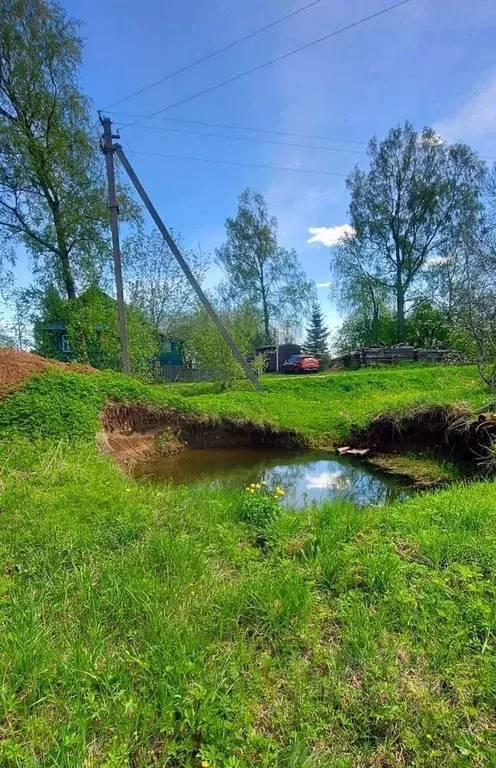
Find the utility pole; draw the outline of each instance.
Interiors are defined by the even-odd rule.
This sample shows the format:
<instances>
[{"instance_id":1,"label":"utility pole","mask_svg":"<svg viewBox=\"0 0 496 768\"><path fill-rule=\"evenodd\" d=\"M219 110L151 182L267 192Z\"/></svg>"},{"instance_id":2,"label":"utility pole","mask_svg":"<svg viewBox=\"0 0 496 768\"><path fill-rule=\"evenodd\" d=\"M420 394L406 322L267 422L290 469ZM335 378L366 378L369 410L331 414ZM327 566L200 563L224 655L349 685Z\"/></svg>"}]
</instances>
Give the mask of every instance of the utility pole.
<instances>
[{"instance_id":1,"label":"utility pole","mask_svg":"<svg viewBox=\"0 0 496 768\"><path fill-rule=\"evenodd\" d=\"M130 375L130 366L125 311L119 235L118 222L118 208L115 185L114 160L113 155L116 148L113 144L113 139L120 136L112 134L112 126L110 118L100 118L104 131L103 136L102 149L105 155L106 165L111 226L114 268L117 299L120 341L123 374Z\"/></svg>"},{"instance_id":2,"label":"utility pole","mask_svg":"<svg viewBox=\"0 0 496 768\"><path fill-rule=\"evenodd\" d=\"M261 391L261 386L255 373L242 354L196 279L168 230L162 220L129 162L120 145L116 143L115 151L120 161L127 173L132 183L159 230L206 310L237 361L256 390Z\"/></svg>"}]
</instances>

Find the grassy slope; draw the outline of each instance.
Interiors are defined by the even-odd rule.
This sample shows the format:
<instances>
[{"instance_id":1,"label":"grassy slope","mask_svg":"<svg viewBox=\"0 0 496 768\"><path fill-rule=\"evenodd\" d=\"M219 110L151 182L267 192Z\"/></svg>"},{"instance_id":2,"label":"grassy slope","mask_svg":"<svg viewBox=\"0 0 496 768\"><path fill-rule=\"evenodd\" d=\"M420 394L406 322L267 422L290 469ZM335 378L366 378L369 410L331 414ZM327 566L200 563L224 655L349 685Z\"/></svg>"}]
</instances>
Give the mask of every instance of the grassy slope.
<instances>
[{"instance_id":1,"label":"grassy slope","mask_svg":"<svg viewBox=\"0 0 496 768\"><path fill-rule=\"evenodd\" d=\"M187 398L191 406L200 410L219 412L223 414L273 421L283 427L294 428L312 436L318 443L327 438L332 442L345 439L351 424L364 425L381 411L407 408L413 404L448 404L462 400L474 406L482 405L489 398L473 367L416 366L384 369L369 369L316 376L266 376L263 381L264 391L260 393L245 389L223 394L204 394ZM188 387L182 387L183 394L188 394ZM194 393L194 384L190 391Z\"/></svg>"},{"instance_id":2,"label":"grassy slope","mask_svg":"<svg viewBox=\"0 0 496 768\"><path fill-rule=\"evenodd\" d=\"M492 482L418 497L395 507L358 511L349 505L330 505L319 511L283 515L267 532L262 548L254 530L238 521L239 493L158 487L127 479L93 445L98 410L106 398L168 401L186 407L179 395L111 377L49 376L34 380L0 406L0 563L0 691L0 766L104 767L198 766L203 758L214 768L261 766L346 768L368 766L490 766L496 764L496 747L493 741L496 674L494 635L496 612L496 494ZM451 392L476 404L484 394L470 389L470 371L456 370L437 394L441 400ZM382 378L379 372L365 372L362 404L354 387L354 412L369 413L373 377ZM207 400L210 406L243 401L243 392L219 396L201 395L186 398L188 406ZM297 380L296 388L329 386L326 378ZM269 392L258 397L275 403L273 386L290 387L290 381L269 381ZM401 372L403 387L418 393L420 385ZM388 402L387 387L393 387L387 370L379 410ZM286 411L280 402L272 418L285 426ZM297 412L309 422L311 408L304 397ZM245 415L254 408L254 395L248 395ZM425 378L425 370L409 372Z\"/></svg>"}]
</instances>

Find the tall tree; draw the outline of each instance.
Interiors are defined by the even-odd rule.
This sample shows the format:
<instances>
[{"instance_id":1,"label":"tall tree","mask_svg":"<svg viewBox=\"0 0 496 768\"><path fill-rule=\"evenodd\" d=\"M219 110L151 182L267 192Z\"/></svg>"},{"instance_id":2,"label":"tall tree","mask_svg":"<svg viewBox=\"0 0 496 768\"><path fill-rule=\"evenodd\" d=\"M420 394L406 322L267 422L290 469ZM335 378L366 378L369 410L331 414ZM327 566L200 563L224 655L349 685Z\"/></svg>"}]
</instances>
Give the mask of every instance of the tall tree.
<instances>
[{"instance_id":1,"label":"tall tree","mask_svg":"<svg viewBox=\"0 0 496 768\"><path fill-rule=\"evenodd\" d=\"M78 22L68 17L60 4L48 0L7 0L0 15L0 232L13 243L25 246L32 257L34 267L47 283L54 279L70 300L76 296L78 280L93 280L109 253L107 231L108 214L102 162L95 133L89 120L89 102L79 89L78 78L82 49ZM127 198L121 195L122 212L126 214Z\"/></svg>"},{"instance_id":2,"label":"tall tree","mask_svg":"<svg viewBox=\"0 0 496 768\"><path fill-rule=\"evenodd\" d=\"M344 236L331 253L331 270L333 278L331 293L338 307L343 313L349 314L353 317L352 328L361 328L360 335L364 338L358 346L376 345L380 342L386 343L390 341L389 335L386 331L387 338L383 338L385 330L389 331L390 307L390 292L384 284L376 278L375 274L370 269L371 265L364 261L359 243L354 236ZM356 334L352 333L348 338L354 338ZM386 323L382 322L383 317L388 319Z\"/></svg>"},{"instance_id":3,"label":"tall tree","mask_svg":"<svg viewBox=\"0 0 496 768\"><path fill-rule=\"evenodd\" d=\"M397 341L404 341L405 317L405 303L414 282L429 258L443 254L459 240L462 234L473 227L477 219L479 207L479 191L484 165L466 145L459 143L448 145L429 127L417 133L411 123L390 130L385 140L380 142L375 136L369 143L370 170L366 171L355 168L348 178L347 185L351 195L350 210L350 222L355 231L355 247L369 275L393 293L397 317Z\"/></svg>"},{"instance_id":4,"label":"tall tree","mask_svg":"<svg viewBox=\"0 0 496 768\"><path fill-rule=\"evenodd\" d=\"M228 287L233 295L241 299L249 299L262 311L265 339L268 344L272 339L273 323L288 320L297 325L308 308L313 294L312 285L301 268L295 251L286 249L279 245L277 237L277 219L269 215L266 202L261 194L248 188L240 195L236 217L226 219L226 240L216 252L217 260L227 273Z\"/></svg>"},{"instance_id":5,"label":"tall tree","mask_svg":"<svg viewBox=\"0 0 496 768\"><path fill-rule=\"evenodd\" d=\"M315 302L312 309L310 324L307 329L307 335L305 343L305 349L319 359L329 353L328 342L329 331L326 326L323 313L319 304Z\"/></svg>"},{"instance_id":6,"label":"tall tree","mask_svg":"<svg viewBox=\"0 0 496 768\"><path fill-rule=\"evenodd\" d=\"M168 332L178 318L196 308L197 297L178 263L161 235L154 229L150 234L139 233L126 239L123 246L123 261L128 301L147 315L158 331ZM207 262L205 255L199 250L186 250L180 247L197 280L202 282L206 274ZM181 236L174 232L174 239L181 245Z\"/></svg>"}]
</instances>

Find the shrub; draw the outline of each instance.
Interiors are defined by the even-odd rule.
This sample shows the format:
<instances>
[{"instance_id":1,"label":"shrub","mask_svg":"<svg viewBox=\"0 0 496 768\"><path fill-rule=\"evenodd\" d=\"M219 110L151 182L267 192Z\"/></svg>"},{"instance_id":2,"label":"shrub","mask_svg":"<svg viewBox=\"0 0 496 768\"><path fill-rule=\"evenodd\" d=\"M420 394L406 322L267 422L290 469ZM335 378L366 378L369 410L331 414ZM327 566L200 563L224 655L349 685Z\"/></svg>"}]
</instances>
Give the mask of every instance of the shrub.
<instances>
[{"instance_id":1,"label":"shrub","mask_svg":"<svg viewBox=\"0 0 496 768\"><path fill-rule=\"evenodd\" d=\"M260 528L264 528L280 514L281 510L280 502L285 492L278 486L272 490L268 488L264 480L262 483L253 483L246 488L242 503L239 512L239 516L241 520Z\"/></svg>"}]
</instances>

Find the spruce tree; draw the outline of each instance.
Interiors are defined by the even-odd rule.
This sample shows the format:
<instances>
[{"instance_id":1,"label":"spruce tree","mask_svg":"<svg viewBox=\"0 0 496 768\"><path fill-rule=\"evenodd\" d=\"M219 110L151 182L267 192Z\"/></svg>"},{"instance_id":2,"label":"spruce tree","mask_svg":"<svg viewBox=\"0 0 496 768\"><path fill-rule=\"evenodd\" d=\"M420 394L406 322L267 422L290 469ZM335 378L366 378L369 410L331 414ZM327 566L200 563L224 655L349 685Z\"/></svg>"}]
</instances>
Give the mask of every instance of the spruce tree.
<instances>
[{"instance_id":1,"label":"spruce tree","mask_svg":"<svg viewBox=\"0 0 496 768\"><path fill-rule=\"evenodd\" d=\"M321 308L317 302L313 306L310 325L307 329L307 336L305 344L305 349L314 356L320 359L329 352L327 340L329 332L325 325L324 317Z\"/></svg>"}]
</instances>

